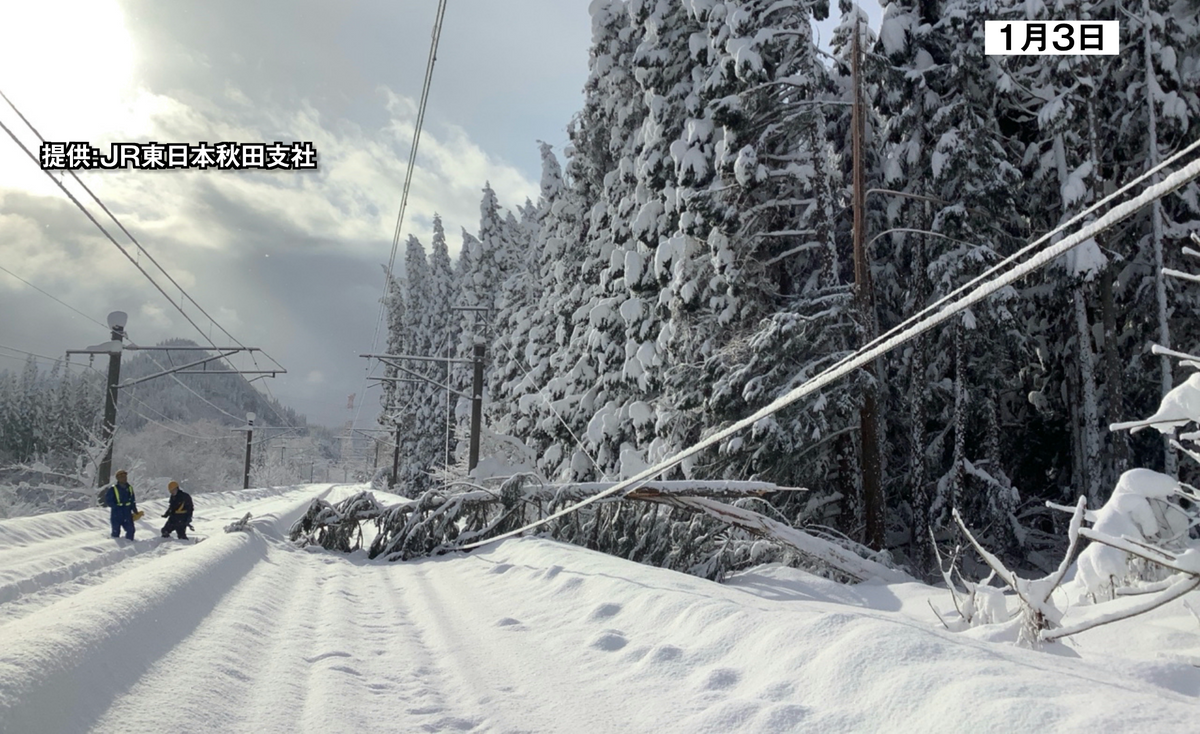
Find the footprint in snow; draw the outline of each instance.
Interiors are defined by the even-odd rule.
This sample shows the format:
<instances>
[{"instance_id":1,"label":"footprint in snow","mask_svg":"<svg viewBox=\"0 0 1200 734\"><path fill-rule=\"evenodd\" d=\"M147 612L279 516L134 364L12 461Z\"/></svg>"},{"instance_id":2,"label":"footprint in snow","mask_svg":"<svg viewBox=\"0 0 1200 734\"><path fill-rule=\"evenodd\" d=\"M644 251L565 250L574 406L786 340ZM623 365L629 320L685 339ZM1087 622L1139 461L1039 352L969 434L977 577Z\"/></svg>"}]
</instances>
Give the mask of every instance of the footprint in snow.
<instances>
[{"instance_id":1,"label":"footprint in snow","mask_svg":"<svg viewBox=\"0 0 1200 734\"><path fill-rule=\"evenodd\" d=\"M425 731L438 732L443 732L449 730L467 731L478 727L480 722L456 717L447 717L422 727Z\"/></svg>"},{"instance_id":2,"label":"footprint in snow","mask_svg":"<svg viewBox=\"0 0 1200 734\"><path fill-rule=\"evenodd\" d=\"M610 652L619 650L625 647L629 642L621 631L615 630L608 630L597 637L590 643L590 647L596 649Z\"/></svg>"},{"instance_id":3,"label":"footprint in snow","mask_svg":"<svg viewBox=\"0 0 1200 734\"><path fill-rule=\"evenodd\" d=\"M650 652L650 648L645 646L641 646L629 650L625 655L625 659L630 662L638 662L644 659Z\"/></svg>"},{"instance_id":4,"label":"footprint in snow","mask_svg":"<svg viewBox=\"0 0 1200 734\"><path fill-rule=\"evenodd\" d=\"M710 671L701 687L706 690L714 690L730 688L736 685L740 681L741 675L738 671L727 668L720 668Z\"/></svg>"},{"instance_id":5,"label":"footprint in snow","mask_svg":"<svg viewBox=\"0 0 1200 734\"><path fill-rule=\"evenodd\" d=\"M600 605L593 610L589 616L590 621L598 621L610 618L619 613L622 609L621 605L613 603L606 603Z\"/></svg>"},{"instance_id":6,"label":"footprint in snow","mask_svg":"<svg viewBox=\"0 0 1200 734\"><path fill-rule=\"evenodd\" d=\"M683 652L680 648L670 645L664 645L654 650L650 658L657 662L667 662L677 660L682 657Z\"/></svg>"},{"instance_id":7,"label":"footprint in snow","mask_svg":"<svg viewBox=\"0 0 1200 734\"><path fill-rule=\"evenodd\" d=\"M498 627L506 627L514 629L523 629L523 625L519 620L509 617L499 619L494 625Z\"/></svg>"},{"instance_id":8,"label":"footprint in snow","mask_svg":"<svg viewBox=\"0 0 1200 734\"><path fill-rule=\"evenodd\" d=\"M764 689L761 695L762 698L772 701L783 701L792 697L795 691L793 684L785 682L779 682L771 685Z\"/></svg>"},{"instance_id":9,"label":"footprint in snow","mask_svg":"<svg viewBox=\"0 0 1200 734\"><path fill-rule=\"evenodd\" d=\"M441 713L445 710L443 706L434 704L434 705L417 706L407 709L407 713L414 715L428 715Z\"/></svg>"},{"instance_id":10,"label":"footprint in snow","mask_svg":"<svg viewBox=\"0 0 1200 734\"><path fill-rule=\"evenodd\" d=\"M802 721L808 717L809 711L807 707L796 704L777 704L769 709L763 722L764 730L773 731L783 731L794 730Z\"/></svg>"}]
</instances>

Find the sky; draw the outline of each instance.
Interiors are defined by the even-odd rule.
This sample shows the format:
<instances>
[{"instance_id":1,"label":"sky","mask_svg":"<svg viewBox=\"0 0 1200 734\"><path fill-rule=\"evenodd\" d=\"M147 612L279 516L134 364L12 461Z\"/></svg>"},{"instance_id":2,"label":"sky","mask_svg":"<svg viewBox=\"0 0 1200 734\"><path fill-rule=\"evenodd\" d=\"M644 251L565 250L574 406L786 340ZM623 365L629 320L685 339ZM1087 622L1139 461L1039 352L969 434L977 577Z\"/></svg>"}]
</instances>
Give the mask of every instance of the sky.
<instances>
[{"instance_id":1,"label":"sky","mask_svg":"<svg viewBox=\"0 0 1200 734\"><path fill-rule=\"evenodd\" d=\"M0 0L0 88L47 141L86 141L106 151L110 142L313 142L320 162L317 171L95 171L80 176L179 286L157 276L168 296L179 303L183 289L208 315L186 304L187 316L219 345L230 343L219 327L247 346L261 347L289 373L255 383L314 422L337 427L352 419L369 426L378 412L378 390L365 381L367 362L358 354L384 350L377 329L384 265L388 262L437 5L436 0L210 0L201 4L152 0ZM541 140L561 154L570 118L581 106L591 31L587 0L450 0L447 8L400 245L412 233L428 246L433 213L442 215L453 255L461 243L461 230L477 231L481 190L489 181L506 208L537 198ZM207 341L6 134L0 134L0 268L0 353L0 368L19 368L24 357L13 348L55 357L108 339L105 317L111 310L127 311L129 340L145 346L176 337ZM0 120L36 154L38 139L1 100ZM236 367L257 369L249 359L238 358ZM354 393L357 410L347 411L347 396ZM66 178L67 188L82 197L84 192ZM109 224L119 243L129 241Z\"/></svg>"}]
</instances>

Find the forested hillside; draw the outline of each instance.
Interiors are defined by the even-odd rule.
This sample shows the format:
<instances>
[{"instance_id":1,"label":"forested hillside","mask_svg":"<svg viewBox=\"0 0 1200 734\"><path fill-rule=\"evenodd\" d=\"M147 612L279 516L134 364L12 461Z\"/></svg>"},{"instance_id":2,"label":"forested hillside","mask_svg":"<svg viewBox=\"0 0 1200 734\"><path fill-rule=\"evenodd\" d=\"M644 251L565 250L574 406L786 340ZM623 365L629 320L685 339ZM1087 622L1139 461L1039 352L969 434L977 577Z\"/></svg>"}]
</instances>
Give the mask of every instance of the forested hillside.
<instances>
[{"instance_id":1,"label":"forested hillside","mask_svg":"<svg viewBox=\"0 0 1200 734\"><path fill-rule=\"evenodd\" d=\"M823 1L595 0L589 81L565 151L544 146L540 200L505 213L485 186L478 232L463 233L462 253L453 265L439 221L429 250L410 239L404 277L391 289L389 353L468 356L477 335L487 343L487 430L521 441L547 479L580 481L625 477L743 417L941 297L1200 137L1200 5L1190 0L1104 0L1051 8L1040 3L959 0L890 3L877 36L844 4L830 53L819 48L811 24L831 11ZM1164 277L1163 267L1186 269L1180 247L1200 225L1200 190L1192 183L959 317L880 359L873 373L861 372L758 424L681 467L685 478L756 478L812 490L773 503L783 518L894 551L920 573L934 568L928 532L949 538L952 507L993 547L1038 566L1067 518L1045 507L1043 501L1103 503L1123 470L1141 466L1176 472L1174 454L1156 433L1109 432L1108 424L1152 414L1164 392L1182 378L1150 345L1200 349L1200 286ZM984 56L983 19L1051 19L1062 17L1120 20L1121 52L1114 56ZM400 477L415 492L444 461L446 391L399 381L386 387L382 424L401 420L406 458ZM857 309L851 251L850 52L855 26L862 33L870 307ZM862 415L866 396L877 399L884 534L881 542L864 534ZM469 366L457 364L448 377L459 390L469 385Z\"/></svg>"},{"instance_id":2,"label":"forested hillside","mask_svg":"<svg viewBox=\"0 0 1200 734\"><path fill-rule=\"evenodd\" d=\"M129 431L139 430L152 418L186 421L207 420L229 426L244 424L245 412L253 412L262 417L260 422L269 425L304 426L305 419L249 383L245 377L219 373L230 371L224 362L211 362L187 371L207 370L217 375L179 374L177 380L171 377L156 378L129 388L121 397L128 396L132 403L122 415L122 425ZM146 351L127 354L122 364L122 381L131 381L212 356L208 351ZM185 338L162 342L158 346L199 346Z\"/></svg>"}]
</instances>

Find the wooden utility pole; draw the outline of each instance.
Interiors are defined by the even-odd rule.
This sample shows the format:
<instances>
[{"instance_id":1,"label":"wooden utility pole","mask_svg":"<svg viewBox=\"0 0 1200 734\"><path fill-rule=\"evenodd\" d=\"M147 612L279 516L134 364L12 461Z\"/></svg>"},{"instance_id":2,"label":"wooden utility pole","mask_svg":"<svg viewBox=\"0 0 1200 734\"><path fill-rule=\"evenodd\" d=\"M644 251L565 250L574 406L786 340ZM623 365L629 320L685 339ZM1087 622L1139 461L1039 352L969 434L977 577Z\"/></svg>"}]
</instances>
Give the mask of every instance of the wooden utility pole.
<instances>
[{"instance_id":1,"label":"wooden utility pole","mask_svg":"<svg viewBox=\"0 0 1200 734\"><path fill-rule=\"evenodd\" d=\"M395 488L397 483L401 427L399 420L395 420L395 441L393 449L393 461L391 477L389 484L389 488Z\"/></svg>"},{"instance_id":2,"label":"wooden utility pole","mask_svg":"<svg viewBox=\"0 0 1200 734\"><path fill-rule=\"evenodd\" d=\"M105 395L105 403L102 428L102 435L106 446L104 455L99 466L98 479L98 487L105 487L109 484L112 463L114 436L116 422L118 386L120 379L121 360L125 326L127 321L127 315L119 310L108 314L107 320L111 330L111 343L112 349L109 353L109 362Z\"/></svg>"},{"instance_id":3,"label":"wooden utility pole","mask_svg":"<svg viewBox=\"0 0 1200 734\"><path fill-rule=\"evenodd\" d=\"M864 171L863 148L865 133L865 113L863 109L861 71L860 21L856 21L852 43L852 70L854 97L852 109L853 259L855 278L855 301L863 343L869 342L877 335L869 261L866 252L866 215L865 208L866 188ZM868 377L860 413L860 467L863 511L865 527L865 544L874 549L883 549L885 541L885 528L879 447L878 412L875 369L869 365L863 368Z\"/></svg>"},{"instance_id":4,"label":"wooden utility pole","mask_svg":"<svg viewBox=\"0 0 1200 734\"><path fill-rule=\"evenodd\" d=\"M472 402L469 444L469 457L468 472L473 471L477 466L479 457L481 428L484 366L484 345L481 338L477 338L474 345L473 362Z\"/></svg>"},{"instance_id":5,"label":"wooden utility pole","mask_svg":"<svg viewBox=\"0 0 1200 734\"><path fill-rule=\"evenodd\" d=\"M250 482L251 451L253 427L255 418L255 413L249 411L246 415L247 426L243 429L246 433L246 441L244 465L244 477L243 488L248 490Z\"/></svg>"}]
</instances>

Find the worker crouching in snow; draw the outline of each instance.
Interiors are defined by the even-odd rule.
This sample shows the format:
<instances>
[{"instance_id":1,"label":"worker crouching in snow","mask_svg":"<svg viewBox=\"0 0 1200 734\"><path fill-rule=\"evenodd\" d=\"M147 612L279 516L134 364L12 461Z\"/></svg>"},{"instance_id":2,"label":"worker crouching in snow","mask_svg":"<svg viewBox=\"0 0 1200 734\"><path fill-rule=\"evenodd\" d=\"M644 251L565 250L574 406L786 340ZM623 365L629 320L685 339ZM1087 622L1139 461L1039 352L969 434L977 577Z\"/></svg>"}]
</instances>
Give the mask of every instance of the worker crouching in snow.
<instances>
[{"instance_id":1,"label":"worker crouching in snow","mask_svg":"<svg viewBox=\"0 0 1200 734\"><path fill-rule=\"evenodd\" d=\"M103 503L110 508L111 537L115 538L119 537L121 530L125 529L125 537L130 540L134 539L135 527L134 523L135 515L141 516L137 509L135 496L132 488L127 479L127 471L121 470L115 473L116 482L105 490L103 497Z\"/></svg>"},{"instance_id":2,"label":"worker crouching in snow","mask_svg":"<svg viewBox=\"0 0 1200 734\"><path fill-rule=\"evenodd\" d=\"M179 539L187 539L186 530L190 525L193 514L193 502L191 496L179 488L179 484L175 480L168 483L168 489L170 493L170 499L168 507L163 517L168 519L161 532L163 538L169 537L172 532L176 532Z\"/></svg>"}]
</instances>

